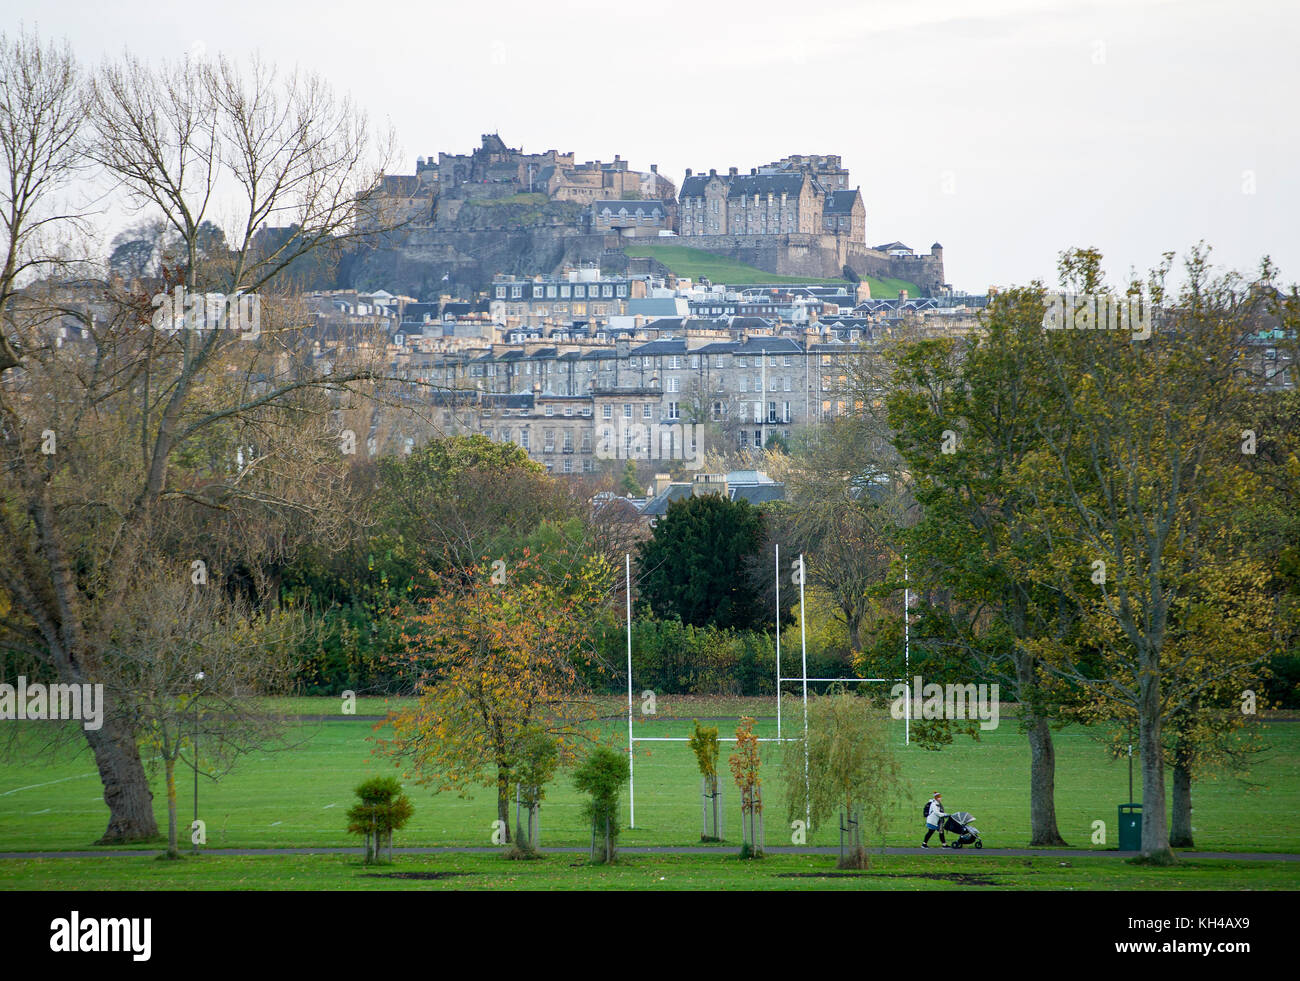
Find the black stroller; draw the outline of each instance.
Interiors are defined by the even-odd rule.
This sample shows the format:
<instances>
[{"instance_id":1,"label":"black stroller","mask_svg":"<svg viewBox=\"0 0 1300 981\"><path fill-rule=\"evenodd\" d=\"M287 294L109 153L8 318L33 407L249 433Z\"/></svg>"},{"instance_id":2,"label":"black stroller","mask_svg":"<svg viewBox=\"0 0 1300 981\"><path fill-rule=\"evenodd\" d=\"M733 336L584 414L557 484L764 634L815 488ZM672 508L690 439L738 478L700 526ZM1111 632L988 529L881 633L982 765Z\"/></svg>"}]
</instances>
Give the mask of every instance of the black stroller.
<instances>
[{"instance_id":1,"label":"black stroller","mask_svg":"<svg viewBox=\"0 0 1300 981\"><path fill-rule=\"evenodd\" d=\"M953 814L945 815L943 829L947 833L957 836L950 846L955 849L972 844L978 849L984 846L978 829L974 827L975 817L967 812L958 812Z\"/></svg>"}]
</instances>

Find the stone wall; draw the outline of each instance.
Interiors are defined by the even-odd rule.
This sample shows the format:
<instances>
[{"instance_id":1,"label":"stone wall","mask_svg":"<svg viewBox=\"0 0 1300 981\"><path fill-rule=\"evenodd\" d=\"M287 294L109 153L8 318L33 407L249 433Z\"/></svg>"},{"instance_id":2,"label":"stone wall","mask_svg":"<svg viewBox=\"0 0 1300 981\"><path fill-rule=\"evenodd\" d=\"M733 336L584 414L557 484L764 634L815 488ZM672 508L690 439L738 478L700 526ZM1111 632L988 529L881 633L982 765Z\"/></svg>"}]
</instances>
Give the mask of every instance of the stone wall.
<instances>
[{"instance_id":1,"label":"stone wall","mask_svg":"<svg viewBox=\"0 0 1300 981\"><path fill-rule=\"evenodd\" d=\"M663 243L698 249L734 259L781 276L836 278L841 276L846 265L860 276L890 277L914 282L925 294L937 289L945 283L942 255L893 256L833 235L799 234L778 235L720 235L686 236L663 240Z\"/></svg>"}]
</instances>

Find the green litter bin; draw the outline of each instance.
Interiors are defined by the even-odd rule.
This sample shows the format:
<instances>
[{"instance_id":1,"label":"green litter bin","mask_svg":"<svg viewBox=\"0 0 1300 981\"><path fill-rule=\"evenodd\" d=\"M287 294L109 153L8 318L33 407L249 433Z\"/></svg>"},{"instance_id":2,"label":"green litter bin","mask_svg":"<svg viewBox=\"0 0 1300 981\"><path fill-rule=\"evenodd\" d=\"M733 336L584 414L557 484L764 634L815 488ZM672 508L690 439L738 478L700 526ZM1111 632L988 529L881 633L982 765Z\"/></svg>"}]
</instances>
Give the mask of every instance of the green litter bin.
<instances>
[{"instance_id":1,"label":"green litter bin","mask_svg":"<svg viewBox=\"0 0 1300 981\"><path fill-rule=\"evenodd\" d=\"M1141 851L1142 823L1142 804L1130 803L1118 805L1119 851Z\"/></svg>"}]
</instances>

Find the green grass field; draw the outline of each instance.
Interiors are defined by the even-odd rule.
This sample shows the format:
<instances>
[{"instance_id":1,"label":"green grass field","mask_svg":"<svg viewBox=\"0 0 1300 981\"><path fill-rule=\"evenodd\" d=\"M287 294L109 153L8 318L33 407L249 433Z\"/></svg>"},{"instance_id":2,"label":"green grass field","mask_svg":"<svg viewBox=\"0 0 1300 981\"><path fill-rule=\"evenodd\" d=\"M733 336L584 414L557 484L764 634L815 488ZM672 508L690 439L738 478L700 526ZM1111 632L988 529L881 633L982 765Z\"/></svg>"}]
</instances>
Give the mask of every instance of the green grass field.
<instances>
[{"instance_id":1,"label":"green grass field","mask_svg":"<svg viewBox=\"0 0 1300 981\"><path fill-rule=\"evenodd\" d=\"M653 258L671 269L676 275L694 280L707 277L711 282L733 285L746 285L776 282L802 284L845 284L847 280L783 276L713 253L680 245L669 245L657 243L630 243L623 248L628 256ZM889 298L898 296L900 289L907 289L911 297L920 296L920 291L915 284L898 279L866 277L873 298Z\"/></svg>"},{"instance_id":2,"label":"green grass field","mask_svg":"<svg viewBox=\"0 0 1300 981\"><path fill-rule=\"evenodd\" d=\"M396 772L391 763L372 754L374 723L341 715L339 699L295 699L281 706L297 715L292 750L247 756L221 782L200 781L200 809L211 847L355 846L343 829L354 786L368 775ZM902 745L902 723L896 728L909 791L890 824L885 845L915 846L923 833L918 807L933 790L942 790L947 809L972 811L989 847L1023 847L1028 841L1028 758L1026 741L1011 718L976 742L963 737L938 753ZM85 849L103 832L107 816L95 768L83 745L35 755L47 736L36 728L20 730L0 765L0 851ZM1300 723L1263 724L1268 749L1249 775L1254 791L1233 778L1204 779L1194 786L1194 825L1198 849L1241 851L1300 851L1300 827L1286 818L1300 807ZM1116 847L1116 804L1127 799L1127 764L1109 760L1100 741L1090 731L1074 726L1057 734L1057 809L1060 828L1067 842L1084 850ZM686 743L640 743L635 761L636 821L621 840L626 845L697 845L700 825L699 776ZM416 814L396 843L411 846L488 846L496 816L493 795L484 788L463 799L452 793L437 794L408 781ZM773 711L772 700L681 699L662 695L657 719L635 723L637 736L686 736L692 714L732 716L718 723L726 762L737 711ZM542 812L543 845L580 847L589 838L567 773L561 772L549 788ZM768 845L791 843L776 762L780 747L766 742L764 783ZM187 827L192 814L192 779L187 771L178 775L181 826ZM725 786L727 838L739 837L738 798L733 785ZM835 845L839 837L834 822L809 834L808 845ZM159 827L165 827L165 802L160 771L153 774ZM611 718L606 727L616 744L625 745L626 722ZM1093 821L1106 821L1107 845L1092 845ZM799 723L798 701L790 697L784 710L787 727ZM359 714L380 714L384 700L361 700ZM761 736L775 736L775 719L765 717L756 728ZM618 712L619 699L609 699L609 710Z\"/></svg>"},{"instance_id":3,"label":"green grass field","mask_svg":"<svg viewBox=\"0 0 1300 981\"><path fill-rule=\"evenodd\" d=\"M960 852L918 856L874 856L866 872L836 872L832 856L770 855L760 861L742 861L733 853L722 855L621 855L613 866L592 866L579 854L550 855L538 861L509 862L496 855L401 855L392 865L364 866L358 857L339 855L231 857L201 856L168 863L144 856L102 859L65 858L0 861L0 890L37 888L55 890L496 890L781 890L814 888L820 890L953 890L1170 889L1191 890L1294 889L1296 872L1293 863L1188 859L1174 869L1138 868L1114 858L1087 856L1065 860L1041 858L1000 858Z\"/></svg>"}]
</instances>

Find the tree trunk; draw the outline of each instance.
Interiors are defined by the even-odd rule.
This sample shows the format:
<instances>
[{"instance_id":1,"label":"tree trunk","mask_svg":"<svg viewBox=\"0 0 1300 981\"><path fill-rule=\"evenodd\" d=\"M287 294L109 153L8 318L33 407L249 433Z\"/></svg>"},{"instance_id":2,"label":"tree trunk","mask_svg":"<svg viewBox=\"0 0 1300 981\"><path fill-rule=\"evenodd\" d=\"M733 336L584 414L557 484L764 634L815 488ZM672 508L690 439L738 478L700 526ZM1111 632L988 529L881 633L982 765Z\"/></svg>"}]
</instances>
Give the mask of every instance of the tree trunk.
<instances>
[{"instance_id":1,"label":"tree trunk","mask_svg":"<svg viewBox=\"0 0 1300 981\"><path fill-rule=\"evenodd\" d=\"M1160 677L1158 667L1149 653L1141 658L1143 672L1140 678L1138 714L1143 793L1141 856L1144 860L1157 864L1171 864L1176 860L1169 844L1168 827L1166 823L1164 760L1161 743L1161 720L1159 702Z\"/></svg>"},{"instance_id":2,"label":"tree trunk","mask_svg":"<svg viewBox=\"0 0 1300 981\"><path fill-rule=\"evenodd\" d=\"M499 765L497 781L498 797L498 820L500 820L504 836L504 844L510 844L512 840L511 833L509 787L508 773L505 767Z\"/></svg>"},{"instance_id":3,"label":"tree trunk","mask_svg":"<svg viewBox=\"0 0 1300 981\"><path fill-rule=\"evenodd\" d=\"M1173 772L1173 782L1170 843L1171 847L1194 848L1191 820L1192 801L1191 794L1192 775L1190 765L1183 757L1183 753L1179 749Z\"/></svg>"},{"instance_id":4,"label":"tree trunk","mask_svg":"<svg viewBox=\"0 0 1300 981\"><path fill-rule=\"evenodd\" d=\"M1030 774L1031 846L1063 847L1067 844L1059 833L1055 811L1054 791L1055 771L1055 756L1054 745L1048 721L1033 708L1031 697L1036 683L1033 656L1017 652L1014 658L1017 681L1017 692L1024 715L1030 749Z\"/></svg>"},{"instance_id":5,"label":"tree trunk","mask_svg":"<svg viewBox=\"0 0 1300 981\"><path fill-rule=\"evenodd\" d=\"M179 858L179 854L177 838L177 802L175 778L175 758L167 758L164 762L165 767L168 810L168 834L167 857L171 859Z\"/></svg>"},{"instance_id":6,"label":"tree trunk","mask_svg":"<svg viewBox=\"0 0 1300 981\"><path fill-rule=\"evenodd\" d=\"M717 776L713 776L709 782L711 794L712 812L712 827L711 832L713 838L721 840L721 835L719 829L718 812L719 808L718 795L718 780Z\"/></svg>"},{"instance_id":7,"label":"tree trunk","mask_svg":"<svg viewBox=\"0 0 1300 981\"><path fill-rule=\"evenodd\" d=\"M149 840L157 837L158 831L152 803L153 799L134 735L122 720L113 716L106 706L102 729L85 731L86 738L93 752L103 787L104 800L110 811L109 825L98 844L114 844Z\"/></svg>"},{"instance_id":8,"label":"tree trunk","mask_svg":"<svg viewBox=\"0 0 1300 981\"><path fill-rule=\"evenodd\" d=\"M1047 720L1027 709L1028 736L1030 747L1030 772L1031 846L1046 846L1063 847L1067 845L1059 832L1055 811L1054 790L1055 768L1055 754L1053 738Z\"/></svg>"}]
</instances>

